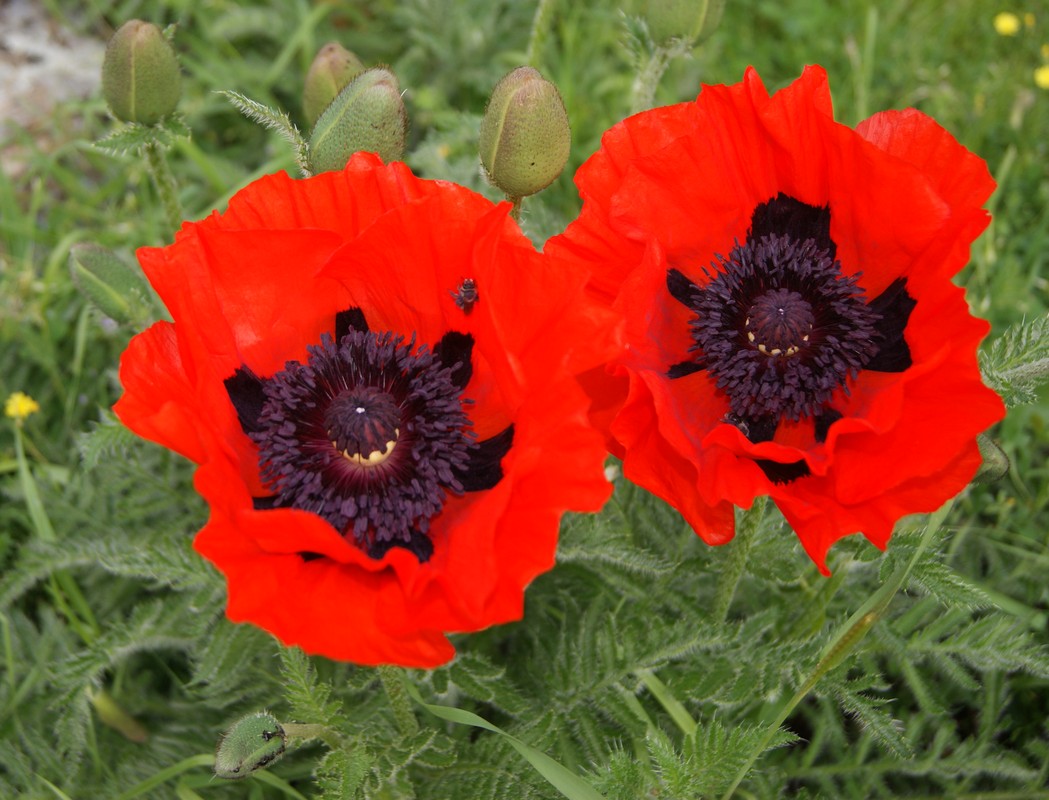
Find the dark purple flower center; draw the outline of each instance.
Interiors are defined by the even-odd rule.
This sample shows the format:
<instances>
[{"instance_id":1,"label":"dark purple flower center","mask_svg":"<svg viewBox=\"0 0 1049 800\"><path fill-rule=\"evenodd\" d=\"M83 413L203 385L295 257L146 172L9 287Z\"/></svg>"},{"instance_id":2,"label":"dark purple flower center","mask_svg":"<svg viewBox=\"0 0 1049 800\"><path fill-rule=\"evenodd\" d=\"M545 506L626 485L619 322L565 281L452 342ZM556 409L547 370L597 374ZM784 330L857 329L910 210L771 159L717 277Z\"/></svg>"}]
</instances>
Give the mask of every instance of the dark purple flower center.
<instances>
[{"instance_id":1,"label":"dark purple flower center","mask_svg":"<svg viewBox=\"0 0 1049 800\"><path fill-rule=\"evenodd\" d=\"M325 333L318 345L309 346L307 362L288 362L283 370L264 380L242 367L225 383L245 431L258 446L261 478L273 496L256 500L259 508L289 507L315 512L378 559L392 546L406 547L425 562L434 548L428 536L432 520L441 512L448 496L492 488L502 475L499 461L512 444L512 427L485 442L477 442L465 409L471 402L463 398L463 390L471 375L471 336L451 331L432 349L391 333L369 333L358 308L337 319L338 342Z\"/></svg>"},{"instance_id":2,"label":"dark purple flower center","mask_svg":"<svg viewBox=\"0 0 1049 800\"><path fill-rule=\"evenodd\" d=\"M337 346L329 335L310 348L307 363L291 362L264 384L265 401L259 420L262 430L251 435L258 446L262 478L278 498L278 505L313 511L369 547L378 542L410 543L413 531L426 535L431 519L441 511L448 493L461 494L464 489L455 474L465 469L473 442L459 387L452 380L453 368L436 359L430 350L394 334L351 331Z\"/></svg>"},{"instance_id":3,"label":"dark purple flower center","mask_svg":"<svg viewBox=\"0 0 1049 800\"><path fill-rule=\"evenodd\" d=\"M844 276L838 263L812 239L799 241L787 235L769 234L733 249L728 258L721 258L707 285L693 288L688 305L696 314L690 324L694 341L693 351L701 355L708 373L729 399L732 413L742 418L768 417L796 419L815 414L848 379L854 377L877 350L879 336L876 327L878 316L867 304L854 278Z\"/></svg>"},{"instance_id":4,"label":"dark purple flower center","mask_svg":"<svg viewBox=\"0 0 1049 800\"><path fill-rule=\"evenodd\" d=\"M704 370L731 405L726 420L755 442L772 440L780 421L812 418L819 441L841 414L829 406L834 395L865 369L898 373L911 364L904 333L914 301L907 293L905 279L895 279L883 293L869 302L856 277L843 274L830 233L830 210L810 206L782 194L756 207L746 241L703 270L709 280L700 287L676 269L669 270L666 283L672 296L695 313L689 324L693 342L691 360L670 366L668 374L673 379ZM774 481L793 480L808 471L803 461L795 464L761 463Z\"/></svg>"}]
</instances>

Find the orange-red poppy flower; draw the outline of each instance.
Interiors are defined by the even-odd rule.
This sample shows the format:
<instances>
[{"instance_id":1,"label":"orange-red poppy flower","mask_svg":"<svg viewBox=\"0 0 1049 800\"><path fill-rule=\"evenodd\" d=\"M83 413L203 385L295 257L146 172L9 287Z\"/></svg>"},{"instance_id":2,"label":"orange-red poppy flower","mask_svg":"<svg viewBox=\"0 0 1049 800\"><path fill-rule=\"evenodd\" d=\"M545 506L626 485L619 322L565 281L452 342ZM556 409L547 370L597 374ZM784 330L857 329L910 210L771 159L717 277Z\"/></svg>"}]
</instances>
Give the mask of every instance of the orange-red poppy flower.
<instances>
[{"instance_id":1,"label":"orange-red poppy flower","mask_svg":"<svg viewBox=\"0 0 1049 800\"><path fill-rule=\"evenodd\" d=\"M822 571L832 543L857 531L882 548L901 515L933 510L968 484L980 461L974 437L1003 416L1002 402L981 383L975 352L989 326L969 314L962 291L950 280L967 262L970 244L989 222L982 206L995 186L984 164L930 118L916 110L880 112L854 129L834 122L825 72L810 66L794 84L770 96L752 68L737 86L706 86L696 101L644 112L615 125L575 178L584 202L580 217L545 252L593 266L592 292L625 319L627 347L608 367L585 376L597 419L605 428L629 478L674 504L707 543L724 543L733 536L733 506L749 507L758 495L771 496Z\"/></svg>"},{"instance_id":2,"label":"orange-red poppy flower","mask_svg":"<svg viewBox=\"0 0 1049 800\"><path fill-rule=\"evenodd\" d=\"M196 461L195 486L210 505L210 519L195 539L196 549L227 575L229 618L253 623L310 652L361 663L428 667L447 661L455 653L445 634L470 631L521 617L525 585L553 564L559 521L565 510L597 510L611 491L603 475L604 443L587 419L587 401L573 375L607 358L606 315L584 295L586 272L539 255L508 216L508 209L454 184L417 179L404 166L355 155L345 170L296 181L282 174L260 179L233 198L226 212L183 227L172 246L139 250L139 260L174 321L157 323L132 341L120 364L124 395L114 409L129 428Z\"/></svg>"}]
</instances>

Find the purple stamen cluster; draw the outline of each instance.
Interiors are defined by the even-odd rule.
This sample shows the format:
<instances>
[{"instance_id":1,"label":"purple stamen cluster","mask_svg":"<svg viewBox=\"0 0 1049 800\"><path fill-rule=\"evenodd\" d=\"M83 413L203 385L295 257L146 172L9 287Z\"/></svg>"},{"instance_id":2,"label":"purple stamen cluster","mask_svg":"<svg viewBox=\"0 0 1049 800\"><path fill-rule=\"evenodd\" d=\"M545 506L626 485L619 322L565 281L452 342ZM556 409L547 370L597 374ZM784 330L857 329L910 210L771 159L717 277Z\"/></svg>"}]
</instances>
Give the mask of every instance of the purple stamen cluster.
<instances>
[{"instance_id":1,"label":"purple stamen cluster","mask_svg":"<svg viewBox=\"0 0 1049 800\"><path fill-rule=\"evenodd\" d=\"M822 406L879 351L879 315L867 302L855 278L842 275L841 266L815 239L767 233L736 246L726 259L720 256L704 287L692 286L687 304L696 314L690 323L696 359L730 400L732 414L741 419L797 419L818 414Z\"/></svg>"},{"instance_id":2,"label":"purple stamen cluster","mask_svg":"<svg viewBox=\"0 0 1049 800\"><path fill-rule=\"evenodd\" d=\"M291 362L263 384L264 400L256 431L248 433L259 448L262 479L276 496L274 506L298 508L316 513L370 552L380 554L394 545L426 550L416 541L427 534L432 518L441 511L448 493L459 495L465 490L459 477L468 470L471 451L477 448L455 373L463 365L441 361L430 349L393 334L351 330L337 342L323 334L320 344L309 347L307 363Z\"/></svg>"}]
</instances>

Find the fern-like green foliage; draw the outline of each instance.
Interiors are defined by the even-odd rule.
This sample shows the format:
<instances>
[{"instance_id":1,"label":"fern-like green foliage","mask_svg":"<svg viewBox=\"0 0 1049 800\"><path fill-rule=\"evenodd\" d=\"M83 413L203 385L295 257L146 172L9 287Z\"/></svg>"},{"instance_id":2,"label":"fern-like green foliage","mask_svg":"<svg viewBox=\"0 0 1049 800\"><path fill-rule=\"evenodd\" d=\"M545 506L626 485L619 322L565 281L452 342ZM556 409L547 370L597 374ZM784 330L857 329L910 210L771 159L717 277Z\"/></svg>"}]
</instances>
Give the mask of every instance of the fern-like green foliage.
<instances>
[{"instance_id":1,"label":"fern-like green foliage","mask_svg":"<svg viewBox=\"0 0 1049 800\"><path fill-rule=\"evenodd\" d=\"M312 173L309 166L309 145L291 120L287 113L270 107L249 98L235 91L225 90L219 92L239 111L246 117L268 129L276 132L288 143L292 146L297 166L305 177Z\"/></svg>"},{"instance_id":2,"label":"fern-like green foliage","mask_svg":"<svg viewBox=\"0 0 1049 800\"><path fill-rule=\"evenodd\" d=\"M981 368L987 383L1001 395L1007 406L1012 407L1034 402L1037 397L1037 389L1049 379L1049 317L1044 317L1015 325L1006 330L980 357Z\"/></svg>"}]
</instances>

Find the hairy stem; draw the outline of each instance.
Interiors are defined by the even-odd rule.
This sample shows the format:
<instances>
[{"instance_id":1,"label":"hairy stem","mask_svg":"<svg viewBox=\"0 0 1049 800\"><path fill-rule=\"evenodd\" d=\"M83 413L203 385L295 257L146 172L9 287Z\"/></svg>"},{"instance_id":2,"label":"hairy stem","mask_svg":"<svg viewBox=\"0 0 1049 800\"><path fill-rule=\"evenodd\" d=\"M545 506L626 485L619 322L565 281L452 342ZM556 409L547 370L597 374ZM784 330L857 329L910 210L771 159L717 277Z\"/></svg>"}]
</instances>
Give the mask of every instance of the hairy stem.
<instances>
[{"instance_id":1,"label":"hairy stem","mask_svg":"<svg viewBox=\"0 0 1049 800\"><path fill-rule=\"evenodd\" d=\"M767 505L767 497L760 497L755 499L752 509L743 513L734 539L728 546L728 560L718 582L712 613L713 619L721 624L726 620L729 608L745 568L748 556L754 541L755 535L763 519Z\"/></svg>"},{"instance_id":2,"label":"hairy stem","mask_svg":"<svg viewBox=\"0 0 1049 800\"><path fill-rule=\"evenodd\" d=\"M526 63L533 67L537 67L537 63L541 49L549 31L552 12L555 5L555 0L539 0L533 20L526 57Z\"/></svg>"},{"instance_id":3,"label":"hairy stem","mask_svg":"<svg viewBox=\"0 0 1049 800\"><path fill-rule=\"evenodd\" d=\"M143 147L148 167L164 208L167 223L172 232L179 229L183 220L183 213L177 195L177 186L160 144L152 140Z\"/></svg>"},{"instance_id":4,"label":"hairy stem","mask_svg":"<svg viewBox=\"0 0 1049 800\"><path fill-rule=\"evenodd\" d=\"M648 60L635 78L632 89L631 114L652 108L655 101L655 95L658 85L672 58L671 50L663 46L657 46L652 52Z\"/></svg>"}]
</instances>

